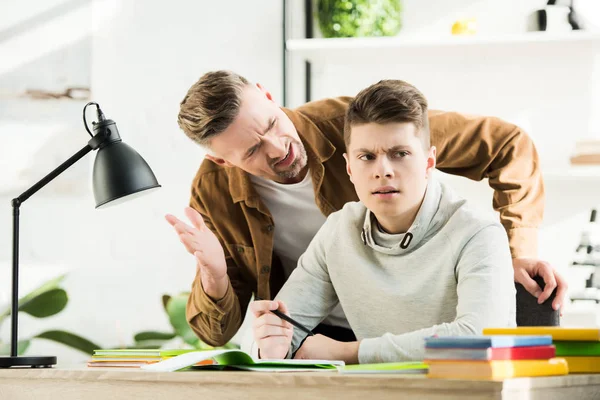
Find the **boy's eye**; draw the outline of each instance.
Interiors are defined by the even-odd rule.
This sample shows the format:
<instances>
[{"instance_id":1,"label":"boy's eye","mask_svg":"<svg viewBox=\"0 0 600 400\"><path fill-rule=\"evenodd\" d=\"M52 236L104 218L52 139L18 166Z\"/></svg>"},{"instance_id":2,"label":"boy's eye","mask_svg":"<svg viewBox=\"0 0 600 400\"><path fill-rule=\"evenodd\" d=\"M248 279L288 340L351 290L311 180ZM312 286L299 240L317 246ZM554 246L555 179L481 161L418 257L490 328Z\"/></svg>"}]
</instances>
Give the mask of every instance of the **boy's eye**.
<instances>
[{"instance_id":1,"label":"boy's eye","mask_svg":"<svg viewBox=\"0 0 600 400\"><path fill-rule=\"evenodd\" d=\"M374 160L375 157L373 155L369 154L359 155L358 159L364 161L369 161Z\"/></svg>"},{"instance_id":2,"label":"boy's eye","mask_svg":"<svg viewBox=\"0 0 600 400\"><path fill-rule=\"evenodd\" d=\"M407 156L409 153L406 151L398 151L394 153L394 157L398 157L401 158Z\"/></svg>"}]
</instances>

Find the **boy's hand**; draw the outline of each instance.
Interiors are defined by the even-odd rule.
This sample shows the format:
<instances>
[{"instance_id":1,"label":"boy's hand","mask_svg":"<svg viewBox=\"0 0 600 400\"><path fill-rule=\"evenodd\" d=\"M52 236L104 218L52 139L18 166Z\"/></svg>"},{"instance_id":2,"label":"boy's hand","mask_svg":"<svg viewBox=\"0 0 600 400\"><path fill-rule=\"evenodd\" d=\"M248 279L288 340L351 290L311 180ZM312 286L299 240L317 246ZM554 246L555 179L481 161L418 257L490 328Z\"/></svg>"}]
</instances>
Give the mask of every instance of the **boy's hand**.
<instances>
[{"instance_id":1,"label":"boy's hand","mask_svg":"<svg viewBox=\"0 0 600 400\"><path fill-rule=\"evenodd\" d=\"M318 335L307 337L306 339L300 348L296 353L294 359L301 359L326 360L340 360L344 361L348 364L358 364L358 354L359 342L341 342L319 334Z\"/></svg>"},{"instance_id":2,"label":"boy's hand","mask_svg":"<svg viewBox=\"0 0 600 400\"><path fill-rule=\"evenodd\" d=\"M263 300L251 302L250 309L256 318L253 324L254 339L258 346L259 350L259 355L261 359L285 359L290 349L293 333L293 326L269 311L274 310L278 310L287 315L289 315L287 308L283 302L279 301L274 301Z\"/></svg>"}]
</instances>

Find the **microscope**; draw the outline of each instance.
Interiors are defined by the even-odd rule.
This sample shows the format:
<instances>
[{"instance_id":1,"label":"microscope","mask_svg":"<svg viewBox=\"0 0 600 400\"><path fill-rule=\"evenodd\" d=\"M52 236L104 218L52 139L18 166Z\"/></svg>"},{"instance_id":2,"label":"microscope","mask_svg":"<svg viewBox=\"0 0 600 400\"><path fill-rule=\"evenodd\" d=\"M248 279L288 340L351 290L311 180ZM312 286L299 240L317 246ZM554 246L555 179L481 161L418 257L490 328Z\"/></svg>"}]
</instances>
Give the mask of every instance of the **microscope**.
<instances>
[{"instance_id":1,"label":"microscope","mask_svg":"<svg viewBox=\"0 0 600 400\"><path fill-rule=\"evenodd\" d=\"M581 235L580 242L576 250L574 259L571 266L571 272L576 274L581 281L585 280L585 287L574 288L570 296L572 302L578 300L585 300L594 301L600 304L600 224L596 223L597 209L592 209L588 223Z\"/></svg>"}]
</instances>

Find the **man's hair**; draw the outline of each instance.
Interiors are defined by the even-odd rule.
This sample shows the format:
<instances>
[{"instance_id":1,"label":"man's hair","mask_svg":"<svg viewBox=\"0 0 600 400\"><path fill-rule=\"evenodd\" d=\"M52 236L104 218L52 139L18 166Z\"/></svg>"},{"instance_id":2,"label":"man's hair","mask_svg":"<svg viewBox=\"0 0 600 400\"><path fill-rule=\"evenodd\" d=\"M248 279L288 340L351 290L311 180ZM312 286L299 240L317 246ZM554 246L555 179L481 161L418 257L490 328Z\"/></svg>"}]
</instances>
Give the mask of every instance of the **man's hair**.
<instances>
[{"instance_id":1,"label":"man's hair","mask_svg":"<svg viewBox=\"0 0 600 400\"><path fill-rule=\"evenodd\" d=\"M226 130L238 115L241 104L241 95L245 86L249 85L249 81L243 77L230 71L220 70L206 73L190 88L180 105L180 110L178 116L178 124L187 136L200 145L208 146L212 138Z\"/></svg>"},{"instance_id":2,"label":"man's hair","mask_svg":"<svg viewBox=\"0 0 600 400\"><path fill-rule=\"evenodd\" d=\"M344 139L347 148L350 142L351 127L369 123L386 124L400 122L409 122L414 124L416 128L416 134L421 140L424 149L428 150L430 146L430 140L428 116L427 110L428 106L427 101L423 94L413 86L401 80L382 80L360 91L351 102L346 113L344 132Z\"/></svg>"}]
</instances>

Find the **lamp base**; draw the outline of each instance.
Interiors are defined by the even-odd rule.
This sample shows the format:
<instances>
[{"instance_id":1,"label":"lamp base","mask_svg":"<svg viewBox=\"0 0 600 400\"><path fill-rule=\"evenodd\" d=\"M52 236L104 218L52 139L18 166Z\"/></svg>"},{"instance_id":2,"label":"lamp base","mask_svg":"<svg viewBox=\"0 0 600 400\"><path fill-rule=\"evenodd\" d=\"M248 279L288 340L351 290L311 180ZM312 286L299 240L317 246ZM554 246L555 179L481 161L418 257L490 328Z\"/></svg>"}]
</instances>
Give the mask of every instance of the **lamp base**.
<instances>
[{"instance_id":1,"label":"lamp base","mask_svg":"<svg viewBox=\"0 0 600 400\"><path fill-rule=\"evenodd\" d=\"M20 367L43 368L49 368L57 363L57 358L54 356L17 356L13 357L9 356L0 356L0 368Z\"/></svg>"}]
</instances>

